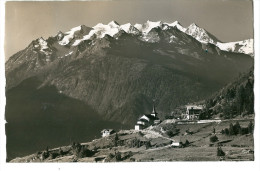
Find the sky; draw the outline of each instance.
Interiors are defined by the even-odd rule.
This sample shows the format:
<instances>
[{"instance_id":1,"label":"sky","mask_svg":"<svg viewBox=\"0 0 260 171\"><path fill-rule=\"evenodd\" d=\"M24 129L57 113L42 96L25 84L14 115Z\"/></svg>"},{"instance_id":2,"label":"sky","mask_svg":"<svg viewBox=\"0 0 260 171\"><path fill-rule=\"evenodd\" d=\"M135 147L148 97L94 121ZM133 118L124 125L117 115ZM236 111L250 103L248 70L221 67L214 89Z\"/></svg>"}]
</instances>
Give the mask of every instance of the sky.
<instances>
[{"instance_id":1,"label":"sky","mask_svg":"<svg viewBox=\"0 0 260 171\"><path fill-rule=\"evenodd\" d=\"M92 27L98 23L102 23L106 24L113 20L117 21L120 25L130 22L131 24L147 22L147 20L169 22L179 21L184 27L188 27L191 23L195 23L199 26L205 29L214 35L220 40L224 42L238 41L253 38L253 4L251 0L163 0L133 0L129 1L121 0L113 1L91 1L85 2L79 1L57 2L6 2L5 9L5 60L18 51L23 49L29 45L31 41L41 37L46 38L56 35L58 31L66 32L72 28L83 24Z\"/></svg>"}]
</instances>

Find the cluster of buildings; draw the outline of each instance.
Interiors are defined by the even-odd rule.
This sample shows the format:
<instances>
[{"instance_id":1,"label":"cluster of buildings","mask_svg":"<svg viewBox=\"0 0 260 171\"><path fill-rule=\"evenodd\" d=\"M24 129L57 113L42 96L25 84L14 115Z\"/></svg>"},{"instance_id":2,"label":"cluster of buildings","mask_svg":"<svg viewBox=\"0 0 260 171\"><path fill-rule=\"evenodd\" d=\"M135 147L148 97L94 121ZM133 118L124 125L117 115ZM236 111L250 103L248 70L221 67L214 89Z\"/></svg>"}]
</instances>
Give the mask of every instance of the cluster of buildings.
<instances>
[{"instance_id":1,"label":"cluster of buildings","mask_svg":"<svg viewBox=\"0 0 260 171\"><path fill-rule=\"evenodd\" d=\"M155 109L155 105L153 105L153 109L151 114L145 114L139 118L136 125L135 126L135 130L141 130L146 128L152 125L155 125L160 123L161 122L157 115L159 115L158 114ZM199 119L199 115L203 112L203 108L205 108L201 105L186 105L186 111L182 113L180 118L177 119L188 120L195 120Z\"/></svg>"},{"instance_id":2,"label":"cluster of buildings","mask_svg":"<svg viewBox=\"0 0 260 171\"><path fill-rule=\"evenodd\" d=\"M140 117L137 121L137 122L135 126L135 130L141 130L146 128L152 125L156 125L160 123L161 121L158 116L158 113L156 112L155 105L153 105L153 108L151 114L145 114ZM203 108L205 108L201 105L186 105L185 112L181 113L179 118L177 119L186 120L195 120L199 119L199 115L203 112ZM105 129L101 131L102 137L104 137L114 133L114 130L112 129Z\"/></svg>"},{"instance_id":3,"label":"cluster of buildings","mask_svg":"<svg viewBox=\"0 0 260 171\"><path fill-rule=\"evenodd\" d=\"M146 128L152 125L155 125L160 123L161 122L157 115L158 114L155 109L155 105L153 105L153 109L151 114L145 114L139 118L136 125L135 126L135 130L141 130Z\"/></svg>"},{"instance_id":4,"label":"cluster of buildings","mask_svg":"<svg viewBox=\"0 0 260 171\"><path fill-rule=\"evenodd\" d=\"M158 114L155 109L155 105L153 105L153 109L151 114L145 114L139 118L136 125L135 126L135 130L141 130L146 128L152 125L155 125L160 123L161 122L157 115L159 115ZM186 105L186 107L185 112L181 113L181 117L177 119L188 120L195 120L199 119L200 114L203 112L203 108L205 108L201 105Z\"/></svg>"}]
</instances>

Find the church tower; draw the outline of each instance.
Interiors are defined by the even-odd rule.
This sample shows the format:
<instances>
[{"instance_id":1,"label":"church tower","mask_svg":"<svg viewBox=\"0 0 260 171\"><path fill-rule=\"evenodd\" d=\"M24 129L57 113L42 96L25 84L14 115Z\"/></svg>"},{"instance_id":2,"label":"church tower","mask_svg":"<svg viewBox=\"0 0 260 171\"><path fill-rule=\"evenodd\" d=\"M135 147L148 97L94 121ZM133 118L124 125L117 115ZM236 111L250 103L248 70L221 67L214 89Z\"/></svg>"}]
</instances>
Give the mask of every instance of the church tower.
<instances>
[{"instance_id":1,"label":"church tower","mask_svg":"<svg viewBox=\"0 0 260 171\"><path fill-rule=\"evenodd\" d=\"M157 113L158 114L156 111L154 103L153 105L153 109L151 115L155 117L157 117Z\"/></svg>"}]
</instances>

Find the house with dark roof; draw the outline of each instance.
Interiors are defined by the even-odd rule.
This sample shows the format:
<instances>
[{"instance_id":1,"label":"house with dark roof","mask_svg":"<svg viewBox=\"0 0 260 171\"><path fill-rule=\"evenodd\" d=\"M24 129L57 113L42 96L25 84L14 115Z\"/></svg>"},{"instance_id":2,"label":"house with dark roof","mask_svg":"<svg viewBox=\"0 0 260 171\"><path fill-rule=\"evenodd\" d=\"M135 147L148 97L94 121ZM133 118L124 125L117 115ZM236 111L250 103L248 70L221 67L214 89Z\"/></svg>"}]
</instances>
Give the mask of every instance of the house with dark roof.
<instances>
[{"instance_id":1,"label":"house with dark roof","mask_svg":"<svg viewBox=\"0 0 260 171\"><path fill-rule=\"evenodd\" d=\"M155 109L155 105L153 105L153 110L151 114L145 114L139 118L136 125L135 126L135 130L141 130L146 128L152 125L159 124L161 122L157 115L158 114Z\"/></svg>"}]
</instances>

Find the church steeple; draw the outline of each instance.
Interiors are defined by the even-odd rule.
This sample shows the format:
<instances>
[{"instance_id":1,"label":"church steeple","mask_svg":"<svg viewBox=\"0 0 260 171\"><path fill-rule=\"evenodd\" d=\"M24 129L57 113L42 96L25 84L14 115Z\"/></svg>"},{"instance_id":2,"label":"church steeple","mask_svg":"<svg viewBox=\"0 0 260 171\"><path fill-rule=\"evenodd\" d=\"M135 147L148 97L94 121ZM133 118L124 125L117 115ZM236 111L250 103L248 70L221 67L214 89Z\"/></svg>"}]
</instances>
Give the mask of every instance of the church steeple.
<instances>
[{"instance_id":1,"label":"church steeple","mask_svg":"<svg viewBox=\"0 0 260 171\"><path fill-rule=\"evenodd\" d=\"M152 114L157 114L154 103L153 106Z\"/></svg>"},{"instance_id":2,"label":"church steeple","mask_svg":"<svg viewBox=\"0 0 260 171\"><path fill-rule=\"evenodd\" d=\"M153 103L153 109L151 115L154 115L152 116L157 117L157 113L155 108L155 104ZM154 100L152 101L154 102Z\"/></svg>"}]
</instances>

